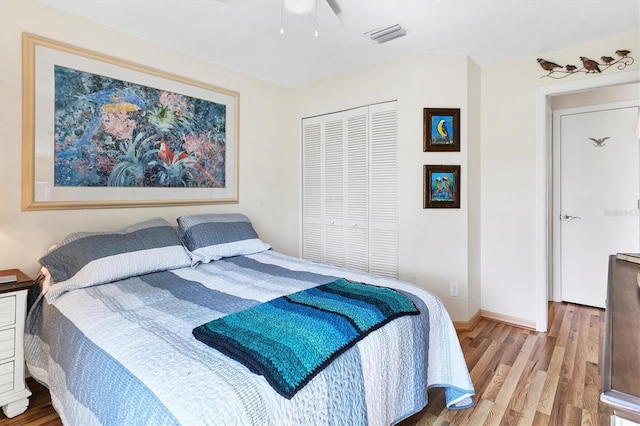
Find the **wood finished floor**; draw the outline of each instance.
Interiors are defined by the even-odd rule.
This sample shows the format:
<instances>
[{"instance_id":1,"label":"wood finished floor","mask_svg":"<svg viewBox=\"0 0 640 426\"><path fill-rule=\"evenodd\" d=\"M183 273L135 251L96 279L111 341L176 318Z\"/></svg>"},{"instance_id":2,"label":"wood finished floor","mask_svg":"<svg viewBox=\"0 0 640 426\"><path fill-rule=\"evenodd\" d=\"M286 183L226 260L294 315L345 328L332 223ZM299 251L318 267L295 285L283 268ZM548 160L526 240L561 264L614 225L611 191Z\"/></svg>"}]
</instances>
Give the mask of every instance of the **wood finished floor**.
<instances>
[{"instance_id":1,"label":"wood finished floor","mask_svg":"<svg viewBox=\"0 0 640 426\"><path fill-rule=\"evenodd\" d=\"M445 410L443 392L438 390L430 391L428 408L401 422L398 426L449 425L607 425L610 413L599 401L600 387L600 371L604 325L604 310L565 303L550 303L548 333L539 333L484 319L480 321L472 331L459 333L459 337L477 394L475 408L458 411ZM0 426L36 425L55 426L63 424L51 406L48 390L29 378L28 384L33 393L28 410L24 414L8 420L0 411ZM598 416L599 406L602 414Z\"/></svg>"}]
</instances>

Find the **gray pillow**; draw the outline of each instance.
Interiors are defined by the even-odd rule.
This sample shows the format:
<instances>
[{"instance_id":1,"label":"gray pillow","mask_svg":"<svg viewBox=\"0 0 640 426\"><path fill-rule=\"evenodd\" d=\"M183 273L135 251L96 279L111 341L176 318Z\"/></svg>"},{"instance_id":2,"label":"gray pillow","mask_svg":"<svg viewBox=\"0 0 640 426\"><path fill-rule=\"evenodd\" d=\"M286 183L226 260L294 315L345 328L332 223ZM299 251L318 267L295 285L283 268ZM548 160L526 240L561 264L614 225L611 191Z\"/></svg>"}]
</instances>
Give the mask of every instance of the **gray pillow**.
<instances>
[{"instance_id":1,"label":"gray pillow","mask_svg":"<svg viewBox=\"0 0 640 426\"><path fill-rule=\"evenodd\" d=\"M85 232L70 234L56 247L40 259L39 263L50 272L53 284L47 293L47 300L52 301L65 292L70 290L109 282L147 273L190 266L190 258L174 228L163 218L154 218L114 232Z\"/></svg>"},{"instance_id":2,"label":"gray pillow","mask_svg":"<svg viewBox=\"0 0 640 426\"><path fill-rule=\"evenodd\" d=\"M206 263L228 257L252 254L268 250L272 247L261 241L248 218L242 214L235 213L233 214L208 214L180 216L177 220L181 237L192 258L193 264Z\"/></svg>"}]
</instances>

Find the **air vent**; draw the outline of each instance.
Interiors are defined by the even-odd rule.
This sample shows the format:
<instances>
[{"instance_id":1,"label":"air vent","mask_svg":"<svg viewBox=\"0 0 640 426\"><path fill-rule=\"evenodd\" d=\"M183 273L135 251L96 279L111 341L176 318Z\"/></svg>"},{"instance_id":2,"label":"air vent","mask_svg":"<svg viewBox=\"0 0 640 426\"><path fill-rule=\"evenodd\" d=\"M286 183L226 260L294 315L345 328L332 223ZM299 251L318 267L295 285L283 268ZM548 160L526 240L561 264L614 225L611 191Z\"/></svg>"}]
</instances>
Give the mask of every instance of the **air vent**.
<instances>
[{"instance_id":1,"label":"air vent","mask_svg":"<svg viewBox=\"0 0 640 426\"><path fill-rule=\"evenodd\" d=\"M406 35L406 31L401 25L397 24L391 26L379 29L373 30L367 33L372 40L380 44L384 43L389 41Z\"/></svg>"}]
</instances>

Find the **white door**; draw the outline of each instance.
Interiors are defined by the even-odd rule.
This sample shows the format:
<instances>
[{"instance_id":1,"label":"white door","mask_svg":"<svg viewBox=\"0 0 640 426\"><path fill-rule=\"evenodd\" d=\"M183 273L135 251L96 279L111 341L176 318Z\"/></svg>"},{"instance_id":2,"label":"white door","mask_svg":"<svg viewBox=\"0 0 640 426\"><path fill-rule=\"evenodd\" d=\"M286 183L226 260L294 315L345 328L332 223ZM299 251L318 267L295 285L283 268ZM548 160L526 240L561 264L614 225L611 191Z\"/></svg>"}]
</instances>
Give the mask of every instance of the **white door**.
<instances>
[{"instance_id":1,"label":"white door","mask_svg":"<svg viewBox=\"0 0 640 426\"><path fill-rule=\"evenodd\" d=\"M368 141L367 128L368 106L354 109L303 119L303 257L310 260L353 269L368 271Z\"/></svg>"},{"instance_id":2,"label":"white door","mask_svg":"<svg viewBox=\"0 0 640 426\"><path fill-rule=\"evenodd\" d=\"M397 198L398 187L397 172L397 104L392 101L304 119L302 125L303 135L302 252L304 259L370 272L389 277L397 278L398 265Z\"/></svg>"},{"instance_id":3,"label":"white door","mask_svg":"<svg viewBox=\"0 0 640 426\"><path fill-rule=\"evenodd\" d=\"M398 144L397 105L395 101L370 106L369 128L370 140L370 211L369 272L388 277L397 278L398 274L398 176L397 148Z\"/></svg>"},{"instance_id":4,"label":"white door","mask_svg":"<svg viewBox=\"0 0 640 426\"><path fill-rule=\"evenodd\" d=\"M640 220L638 206L638 199L640 195L640 157L638 136L634 134L638 118L638 106L561 115L559 119L560 129L560 192L561 262L561 297L563 301L604 308L605 304L608 269L608 255L620 252L640 252Z\"/></svg>"}]
</instances>

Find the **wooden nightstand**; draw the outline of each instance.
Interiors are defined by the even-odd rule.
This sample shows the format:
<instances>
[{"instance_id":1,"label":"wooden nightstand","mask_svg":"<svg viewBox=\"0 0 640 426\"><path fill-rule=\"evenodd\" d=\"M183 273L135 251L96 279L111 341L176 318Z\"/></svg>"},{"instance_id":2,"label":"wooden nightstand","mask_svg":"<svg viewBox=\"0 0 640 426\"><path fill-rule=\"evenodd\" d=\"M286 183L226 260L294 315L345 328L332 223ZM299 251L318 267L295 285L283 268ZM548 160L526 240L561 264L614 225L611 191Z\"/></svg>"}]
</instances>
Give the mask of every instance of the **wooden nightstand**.
<instances>
[{"instance_id":1,"label":"wooden nightstand","mask_svg":"<svg viewBox=\"0 0 640 426\"><path fill-rule=\"evenodd\" d=\"M0 271L0 277L16 275L17 281L0 284L0 404L5 415L10 418L14 417L24 412L28 406L31 393L25 382L25 371L23 338L26 314L26 302L28 290L34 283L32 279L17 269Z\"/></svg>"}]
</instances>

